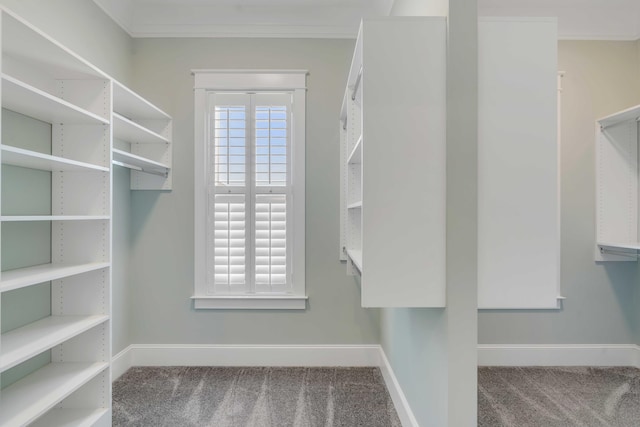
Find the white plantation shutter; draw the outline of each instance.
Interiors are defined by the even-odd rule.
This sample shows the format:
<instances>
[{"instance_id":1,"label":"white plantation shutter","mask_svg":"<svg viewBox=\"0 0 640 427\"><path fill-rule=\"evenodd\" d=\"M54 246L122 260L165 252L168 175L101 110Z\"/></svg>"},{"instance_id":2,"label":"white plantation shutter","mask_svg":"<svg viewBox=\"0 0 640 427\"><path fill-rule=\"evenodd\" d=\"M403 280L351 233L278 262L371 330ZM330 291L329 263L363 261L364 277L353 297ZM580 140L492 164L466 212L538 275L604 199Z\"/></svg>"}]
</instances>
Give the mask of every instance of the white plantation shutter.
<instances>
[{"instance_id":1,"label":"white plantation shutter","mask_svg":"<svg viewBox=\"0 0 640 427\"><path fill-rule=\"evenodd\" d=\"M292 292L291 269L291 237L288 214L292 201L291 170L291 93L212 93L210 97L209 118L208 180L207 269L207 287L212 295L283 294Z\"/></svg>"}]
</instances>

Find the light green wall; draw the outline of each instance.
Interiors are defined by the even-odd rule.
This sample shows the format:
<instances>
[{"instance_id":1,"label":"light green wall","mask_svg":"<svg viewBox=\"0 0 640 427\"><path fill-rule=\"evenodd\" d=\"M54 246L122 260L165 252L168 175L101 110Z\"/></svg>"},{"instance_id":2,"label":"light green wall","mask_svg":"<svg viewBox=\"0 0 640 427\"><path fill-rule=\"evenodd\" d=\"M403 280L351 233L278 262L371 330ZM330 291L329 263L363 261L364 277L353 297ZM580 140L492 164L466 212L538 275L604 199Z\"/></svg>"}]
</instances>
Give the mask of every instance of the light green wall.
<instances>
[{"instance_id":1,"label":"light green wall","mask_svg":"<svg viewBox=\"0 0 640 427\"><path fill-rule=\"evenodd\" d=\"M379 311L360 309L360 289L345 273L345 266L338 261L339 233L339 152L338 117L354 44L354 40L226 39L141 39L135 41L134 80L139 91L174 117L173 192L137 192L133 194L133 255L131 260L133 292L132 338L134 343L219 344L374 344L379 342ZM194 154L193 79L189 70L198 68L263 69L308 69L306 164L306 280L309 303L306 311L237 311L193 310L190 298L193 294L194 214L193 207L194 199L193 174Z\"/></svg>"},{"instance_id":2,"label":"light green wall","mask_svg":"<svg viewBox=\"0 0 640 427\"><path fill-rule=\"evenodd\" d=\"M626 344L639 342L639 283L636 262L611 262L595 264L594 259L595 225L595 119L640 103L640 51L636 42L572 41L559 41L559 69L566 72L563 82L561 121L561 292L566 299L561 310L524 311L481 311L479 315L479 343L484 344Z\"/></svg>"}]
</instances>

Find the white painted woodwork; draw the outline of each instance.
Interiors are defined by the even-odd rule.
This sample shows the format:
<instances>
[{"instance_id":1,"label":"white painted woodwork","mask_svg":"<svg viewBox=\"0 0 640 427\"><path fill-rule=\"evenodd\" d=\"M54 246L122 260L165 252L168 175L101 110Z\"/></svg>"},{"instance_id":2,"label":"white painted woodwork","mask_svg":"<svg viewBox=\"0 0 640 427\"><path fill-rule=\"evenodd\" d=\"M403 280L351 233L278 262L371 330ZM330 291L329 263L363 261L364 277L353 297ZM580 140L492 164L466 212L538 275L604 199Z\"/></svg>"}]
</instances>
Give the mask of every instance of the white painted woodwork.
<instances>
[{"instance_id":1,"label":"white painted woodwork","mask_svg":"<svg viewBox=\"0 0 640 427\"><path fill-rule=\"evenodd\" d=\"M111 264L104 262L93 262L95 263L73 264L47 264L12 270L4 271L0 274L0 292L5 292L49 281L81 274L101 269L108 268Z\"/></svg>"},{"instance_id":2,"label":"white painted woodwork","mask_svg":"<svg viewBox=\"0 0 640 427\"><path fill-rule=\"evenodd\" d=\"M343 192L346 226L345 246L348 257L348 274L361 274L362 307L445 307L445 200L446 61L446 18L406 17L395 18L365 19L362 23L350 70L340 123L344 135L341 139L346 146L346 160L343 164L344 182ZM408 43L412 40L421 40L419 46Z\"/></svg>"},{"instance_id":3,"label":"white painted woodwork","mask_svg":"<svg viewBox=\"0 0 640 427\"><path fill-rule=\"evenodd\" d=\"M86 363L52 363L6 388L2 390L0 402L0 425L7 426L20 426L29 424L52 408L62 400L108 367L107 362Z\"/></svg>"},{"instance_id":4,"label":"white painted woodwork","mask_svg":"<svg viewBox=\"0 0 640 427\"><path fill-rule=\"evenodd\" d=\"M172 121L170 116L149 102L114 80L113 85L113 111L112 115L114 139L121 144L125 145L127 149L113 149L113 164L131 169L131 190L170 190L172 186L172 173L171 169L172 161Z\"/></svg>"},{"instance_id":5,"label":"white painted woodwork","mask_svg":"<svg viewBox=\"0 0 640 427\"><path fill-rule=\"evenodd\" d=\"M51 316L6 333L2 335L2 345L0 355L0 372L17 365L36 355L80 334L85 331L108 320L110 316L104 315L95 315L91 316Z\"/></svg>"},{"instance_id":6,"label":"white painted woodwork","mask_svg":"<svg viewBox=\"0 0 640 427\"><path fill-rule=\"evenodd\" d=\"M639 139L638 120L640 116L640 106L635 106L598 120L596 124L596 238L595 261L637 261L637 256L640 249L640 238L638 234L638 153Z\"/></svg>"},{"instance_id":7,"label":"white painted woodwork","mask_svg":"<svg viewBox=\"0 0 640 427\"><path fill-rule=\"evenodd\" d=\"M24 214L0 216L0 222L24 222L27 228L30 222L51 221L51 263L2 272L0 276L0 300L8 292L23 292L23 288L51 281L51 315L0 335L0 371L8 371L37 355L50 351L53 363L36 370L0 392L0 425L19 426L35 422L39 425L111 425L110 359L111 351L111 228L112 82L107 75L10 12L0 8L0 19L2 60L0 74L2 82L0 93L2 107L51 124L51 154L43 154L12 145L16 141L0 141L1 168L7 165L51 172L51 215Z\"/></svg>"},{"instance_id":8,"label":"white painted woodwork","mask_svg":"<svg viewBox=\"0 0 640 427\"><path fill-rule=\"evenodd\" d=\"M479 70L478 216L478 308L513 309L552 309L558 307L560 268L560 243L557 123L557 32L555 19L484 18L479 21Z\"/></svg>"}]
</instances>

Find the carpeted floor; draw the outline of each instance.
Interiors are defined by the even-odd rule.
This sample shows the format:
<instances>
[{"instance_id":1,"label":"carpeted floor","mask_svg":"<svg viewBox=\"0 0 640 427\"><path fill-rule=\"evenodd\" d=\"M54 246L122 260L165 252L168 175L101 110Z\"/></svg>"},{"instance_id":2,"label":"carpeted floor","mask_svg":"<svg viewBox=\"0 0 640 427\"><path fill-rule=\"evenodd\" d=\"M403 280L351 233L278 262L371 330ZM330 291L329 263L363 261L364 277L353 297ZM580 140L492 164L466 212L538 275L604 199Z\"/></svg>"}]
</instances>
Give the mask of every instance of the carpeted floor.
<instances>
[{"instance_id":1,"label":"carpeted floor","mask_svg":"<svg viewBox=\"0 0 640 427\"><path fill-rule=\"evenodd\" d=\"M578 367L564 368L529 367L525 368L485 367L478 369L478 427L602 427L640 427L640 370L633 368L582 368Z\"/></svg>"},{"instance_id":2,"label":"carpeted floor","mask_svg":"<svg viewBox=\"0 0 640 427\"><path fill-rule=\"evenodd\" d=\"M202 367L133 367L113 383L113 426L234 427L401 427L400 423L378 368L224 368Z\"/></svg>"}]
</instances>

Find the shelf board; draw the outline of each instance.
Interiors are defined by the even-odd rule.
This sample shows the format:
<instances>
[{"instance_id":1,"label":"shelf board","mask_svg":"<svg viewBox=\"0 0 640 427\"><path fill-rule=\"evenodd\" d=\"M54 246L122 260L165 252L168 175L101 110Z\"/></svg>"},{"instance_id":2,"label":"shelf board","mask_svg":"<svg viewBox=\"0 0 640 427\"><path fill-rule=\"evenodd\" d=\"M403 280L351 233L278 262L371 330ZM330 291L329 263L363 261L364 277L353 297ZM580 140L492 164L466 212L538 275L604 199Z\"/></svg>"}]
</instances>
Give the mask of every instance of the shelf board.
<instances>
[{"instance_id":1,"label":"shelf board","mask_svg":"<svg viewBox=\"0 0 640 427\"><path fill-rule=\"evenodd\" d=\"M34 421L54 406L107 368L109 363L99 362L93 363L52 363L38 370L17 382L2 390L2 398L0 402L0 425L7 426L21 426L26 425Z\"/></svg>"},{"instance_id":2,"label":"shelf board","mask_svg":"<svg viewBox=\"0 0 640 427\"><path fill-rule=\"evenodd\" d=\"M621 250L640 250L640 242L615 243L609 242L598 242L597 245L603 247L604 247Z\"/></svg>"},{"instance_id":3,"label":"shelf board","mask_svg":"<svg viewBox=\"0 0 640 427\"><path fill-rule=\"evenodd\" d=\"M45 264L19 269L5 271L0 274L0 293L50 281L110 267L110 263L104 262L93 262L95 263L71 264Z\"/></svg>"},{"instance_id":4,"label":"shelf board","mask_svg":"<svg viewBox=\"0 0 640 427\"><path fill-rule=\"evenodd\" d=\"M111 218L109 216L91 215L47 215L25 216L16 215L14 216L0 216L0 222L21 222L44 221L76 221L99 220L107 220Z\"/></svg>"},{"instance_id":5,"label":"shelf board","mask_svg":"<svg viewBox=\"0 0 640 427\"><path fill-rule=\"evenodd\" d=\"M88 316L50 316L3 334L0 338L0 372L7 370L57 345L107 321L110 317L106 315L92 315Z\"/></svg>"},{"instance_id":6,"label":"shelf board","mask_svg":"<svg viewBox=\"0 0 640 427\"><path fill-rule=\"evenodd\" d=\"M161 144L167 144L170 142L166 138L114 112L113 115L113 127L114 137L129 143Z\"/></svg>"},{"instance_id":7,"label":"shelf board","mask_svg":"<svg viewBox=\"0 0 640 427\"><path fill-rule=\"evenodd\" d=\"M347 159L348 164L360 164L362 159L362 141L363 139L361 134L360 136L348 157L348 161Z\"/></svg>"},{"instance_id":8,"label":"shelf board","mask_svg":"<svg viewBox=\"0 0 640 427\"><path fill-rule=\"evenodd\" d=\"M89 427L94 426L103 417L108 414L109 410L104 408L92 409L72 409L63 408L59 409L52 409L29 426L32 427Z\"/></svg>"},{"instance_id":9,"label":"shelf board","mask_svg":"<svg viewBox=\"0 0 640 427\"><path fill-rule=\"evenodd\" d=\"M635 106L605 117L598 120L599 124L604 128L612 126L621 123L632 120L637 120L640 116L640 105Z\"/></svg>"},{"instance_id":10,"label":"shelf board","mask_svg":"<svg viewBox=\"0 0 640 427\"><path fill-rule=\"evenodd\" d=\"M169 115L119 82L114 81L113 90L113 108L115 112L123 116L134 119L151 119L168 120L172 119Z\"/></svg>"},{"instance_id":11,"label":"shelf board","mask_svg":"<svg viewBox=\"0 0 640 427\"><path fill-rule=\"evenodd\" d=\"M109 168L50 155L5 145L0 145L2 164L6 164L16 166L33 169L48 171L97 171L108 172Z\"/></svg>"},{"instance_id":12,"label":"shelf board","mask_svg":"<svg viewBox=\"0 0 640 427\"><path fill-rule=\"evenodd\" d=\"M37 119L48 123L95 124L109 124L108 120L34 87L2 73L2 107Z\"/></svg>"},{"instance_id":13,"label":"shelf board","mask_svg":"<svg viewBox=\"0 0 640 427\"><path fill-rule=\"evenodd\" d=\"M347 206L348 209L358 209L362 207L362 201L357 201L359 202L352 203Z\"/></svg>"},{"instance_id":14,"label":"shelf board","mask_svg":"<svg viewBox=\"0 0 640 427\"><path fill-rule=\"evenodd\" d=\"M115 164L135 170L158 175L164 176L166 177L170 169L167 165L124 151L117 149L112 149L114 165Z\"/></svg>"},{"instance_id":15,"label":"shelf board","mask_svg":"<svg viewBox=\"0 0 640 427\"><path fill-rule=\"evenodd\" d=\"M347 249L347 254L348 256L352 261L360 272L362 272L362 250Z\"/></svg>"}]
</instances>

